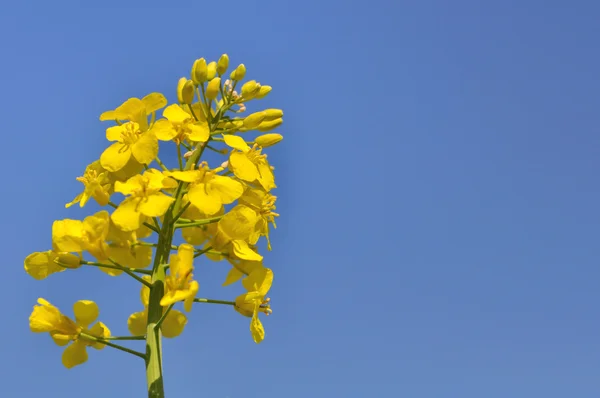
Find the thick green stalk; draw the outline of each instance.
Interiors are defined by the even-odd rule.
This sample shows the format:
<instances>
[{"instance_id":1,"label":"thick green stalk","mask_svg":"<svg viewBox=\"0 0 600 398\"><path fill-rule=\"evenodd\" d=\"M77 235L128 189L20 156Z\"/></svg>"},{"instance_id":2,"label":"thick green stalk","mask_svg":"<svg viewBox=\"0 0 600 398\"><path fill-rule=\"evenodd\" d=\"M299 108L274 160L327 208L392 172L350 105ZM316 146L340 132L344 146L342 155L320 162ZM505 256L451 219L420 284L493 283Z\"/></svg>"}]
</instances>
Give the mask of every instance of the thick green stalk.
<instances>
[{"instance_id":1,"label":"thick green stalk","mask_svg":"<svg viewBox=\"0 0 600 398\"><path fill-rule=\"evenodd\" d=\"M165 271L162 265L168 261L173 234L173 230L169 222L165 222L159 237L154 260L153 271L149 299L146 335L146 368L148 395L149 398L164 398L164 387L162 371L162 335L160 328L157 324L162 317L163 311L160 301L164 295L165 287ZM165 215L165 221L170 219L172 209Z\"/></svg>"}]
</instances>

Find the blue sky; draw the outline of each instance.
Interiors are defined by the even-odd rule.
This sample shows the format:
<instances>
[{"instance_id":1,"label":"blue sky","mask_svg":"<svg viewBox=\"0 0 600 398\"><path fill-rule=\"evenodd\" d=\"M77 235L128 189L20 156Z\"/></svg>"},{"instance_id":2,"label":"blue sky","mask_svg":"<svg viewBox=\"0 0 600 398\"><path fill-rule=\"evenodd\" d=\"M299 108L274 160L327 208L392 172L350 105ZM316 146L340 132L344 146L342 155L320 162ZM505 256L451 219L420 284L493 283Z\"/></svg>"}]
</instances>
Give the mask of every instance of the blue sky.
<instances>
[{"instance_id":1,"label":"blue sky","mask_svg":"<svg viewBox=\"0 0 600 398\"><path fill-rule=\"evenodd\" d=\"M4 5L0 18L0 105L4 133L0 152L4 167L3 224L1 234L7 275L0 294L5 304L1 369L4 391L10 397L55 396L66 397L145 396L145 374L139 359L113 350L93 351L87 364L67 371L60 363L61 350L47 336L29 333L27 319L38 296L45 297L70 315L73 301L92 298L101 306L101 318L115 334L125 334L128 314L141 310L136 282L124 276L114 279L92 268L62 273L38 282L23 272L23 259L28 253L50 249L52 220L83 217L94 209L63 209L81 187L74 179L107 145L98 115L127 99L160 90L173 102L177 78L187 74L196 57L215 59L227 52L233 64L246 63L248 76L275 88L262 105L285 109L284 142L267 153L276 170L279 219L265 263L276 272L271 296L275 313L264 321L268 337L259 347L251 341L247 320L226 306L196 306L183 336L165 342L164 362L167 397L413 397L417 398L600 397L600 346L598 244L600 190L597 177L600 164L598 53L600 6L594 1L320 1L180 2L168 8L165 2L102 1L87 9L78 2L15 2ZM232 299L241 289L219 287L227 269L218 263L202 262L196 265L203 298Z\"/></svg>"}]
</instances>

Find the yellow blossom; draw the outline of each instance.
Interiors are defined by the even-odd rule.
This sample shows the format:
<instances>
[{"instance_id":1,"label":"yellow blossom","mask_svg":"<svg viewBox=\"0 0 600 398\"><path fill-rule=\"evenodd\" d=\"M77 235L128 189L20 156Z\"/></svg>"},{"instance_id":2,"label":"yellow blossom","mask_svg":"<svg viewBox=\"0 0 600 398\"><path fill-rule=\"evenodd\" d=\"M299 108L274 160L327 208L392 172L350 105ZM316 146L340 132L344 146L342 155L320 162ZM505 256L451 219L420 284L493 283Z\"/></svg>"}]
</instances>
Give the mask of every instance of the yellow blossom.
<instances>
[{"instance_id":1,"label":"yellow blossom","mask_svg":"<svg viewBox=\"0 0 600 398\"><path fill-rule=\"evenodd\" d=\"M103 261L108 259L108 246L105 240L108 233L109 225L109 214L105 211L101 211L93 215L87 217L82 221L69 219L59 220L54 222L52 228L52 238L53 244L58 252L73 252L80 253L86 250L99 261Z\"/></svg>"},{"instance_id":2,"label":"yellow blossom","mask_svg":"<svg viewBox=\"0 0 600 398\"><path fill-rule=\"evenodd\" d=\"M25 258L24 265L25 271L36 280L42 280L54 273L62 272L68 268L77 268L81 266L79 257L73 254L64 252L56 252L52 250L44 252L36 252L32 253Z\"/></svg>"},{"instance_id":3,"label":"yellow blossom","mask_svg":"<svg viewBox=\"0 0 600 398\"><path fill-rule=\"evenodd\" d=\"M141 291L140 297L144 307L143 311L133 313L128 319L128 328L131 334L135 336L144 335L146 334L149 298L149 288L143 284ZM164 337L169 338L173 338L178 336L182 333L187 322L187 318L185 314L177 310L171 309L167 314L161 325L161 330ZM150 276L143 276L144 280L150 281ZM167 311L167 307L163 307L163 313Z\"/></svg>"},{"instance_id":4,"label":"yellow blossom","mask_svg":"<svg viewBox=\"0 0 600 398\"><path fill-rule=\"evenodd\" d=\"M251 246L258 238L256 226L259 221L259 216L254 210L247 206L241 205L237 205L231 211L227 213L219 220L216 233L211 242L213 247L224 252L229 253L239 259L253 261L262 261L262 256L255 251Z\"/></svg>"},{"instance_id":5,"label":"yellow blossom","mask_svg":"<svg viewBox=\"0 0 600 398\"><path fill-rule=\"evenodd\" d=\"M166 292L160 302L160 306L168 306L180 301L184 301L184 307L187 312L191 311L193 301L199 289L199 283L192 279L194 251L193 245L185 244L180 244L177 254L172 255L170 261L169 275L165 278L166 286Z\"/></svg>"},{"instance_id":6,"label":"yellow blossom","mask_svg":"<svg viewBox=\"0 0 600 398\"><path fill-rule=\"evenodd\" d=\"M227 258L228 262L233 266L228 273L224 282L221 286L227 286L236 282L256 269L263 268L262 261L256 261L242 260L234 258Z\"/></svg>"},{"instance_id":7,"label":"yellow blossom","mask_svg":"<svg viewBox=\"0 0 600 398\"><path fill-rule=\"evenodd\" d=\"M221 169L210 170L204 161L198 169L185 171L174 171L165 174L178 180L190 183L188 194L189 201L202 212L208 215L213 215L219 212L224 204L228 204L232 203L242 195L244 189L241 183L229 177L223 176L216 174Z\"/></svg>"},{"instance_id":8,"label":"yellow blossom","mask_svg":"<svg viewBox=\"0 0 600 398\"><path fill-rule=\"evenodd\" d=\"M193 107L194 113L200 119L196 121L193 116L176 103L167 107L163 112L163 117L166 119L161 119L156 122L152 130L154 131L158 139L165 141L174 140L177 144L187 140L195 142L204 142L208 140L210 135L209 127L200 108Z\"/></svg>"},{"instance_id":9,"label":"yellow blossom","mask_svg":"<svg viewBox=\"0 0 600 398\"><path fill-rule=\"evenodd\" d=\"M99 161L96 161L86 167L84 174L85 175L75 178L84 185L84 191L76 196L74 200L64 206L68 208L74 204L79 203L80 207L84 207L85 205L92 196L100 206L104 206L108 204L111 192L112 186L107 170L106 170L101 166Z\"/></svg>"},{"instance_id":10,"label":"yellow blossom","mask_svg":"<svg viewBox=\"0 0 600 398\"><path fill-rule=\"evenodd\" d=\"M202 226L182 228L181 231L183 239L188 243L194 246L198 246L202 244L212 237L217 231L217 223L210 223ZM194 206L190 204L182 215L182 217L190 220L199 221L218 216L224 214L224 210L223 206L216 214L210 215L204 213ZM188 202L187 195L184 198L184 204Z\"/></svg>"},{"instance_id":11,"label":"yellow blossom","mask_svg":"<svg viewBox=\"0 0 600 398\"><path fill-rule=\"evenodd\" d=\"M97 319L99 312L98 306L93 301L85 300L81 300L75 303L73 308L75 316L75 321L62 314L57 308L44 299L38 298L38 304L34 308L29 320L31 332L42 333L46 332L50 334L56 344L60 346L68 346L63 353L62 358L62 362L65 367L70 368L83 363L89 358L85 347L90 346L96 349L102 349L105 345L99 342L92 341L85 338L82 333L100 338L106 338L110 336L110 331L102 322L98 322L91 327L88 326Z\"/></svg>"},{"instance_id":12,"label":"yellow blossom","mask_svg":"<svg viewBox=\"0 0 600 398\"><path fill-rule=\"evenodd\" d=\"M151 232L147 227L142 225L138 230L126 232L119 229L111 219L107 240L109 244L108 252L112 260L121 265L129 268L140 269L146 268L151 264L152 256L152 247L140 244L138 237L143 237L147 230ZM114 276L119 275L124 271L116 269L99 267L105 272Z\"/></svg>"},{"instance_id":13,"label":"yellow blossom","mask_svg":"<svg viewBox=\"0 0 600 398\"><path fill-rule=\"evenodd\" d=\"M106 136L109 141L116 141L103 152L100 158L101 164L105 169L114 172L121 170L130 160L132 156L135 160L141 164L150 164L157 156L159 147L157 138L152 130L144 132L140 128L140 124L133 122L128 122L118 126L109 127L106 131Z\"/></svg>"},{"instance_id":14,"label":"yellow blossom","mask_svg":"<svg viewBox=\"0 0 600 398\"><path fill-rule=\"evenodd\" d=\"M174 199L160 191L164 189L175 188L177 184L173 179L166 177L159 171L155 169L149 169L142 175L133 176L124 183L118 182L115 183L115 191L123 194L127 196L112 214L111 218L117 227L124 231L132 231L140 228L143 216L152 217L159 217L164 215Z\"/></svg>"},{"instance_id":15,"label":"yellow blossom","mask_svg":"<svg viewBox=\"0 0 600 398\"><path fill-rule=\"evenodd\" d=\"M242 280L242 284L248 293L243 294L236 298L234 308L243 315L252 318L250 325L250 330L253 338L256 343L260 343L264 339L265 333L263 326L257 314L261 312L268 314L272 313L269 304L269 299L265 297L271 287L273 280L273 273L271 269L264 268L257 268L250 273L251 274Z\"/></svg>"},{"instance_id":16,"label":"yellow blossom","mask_svg":"<svg viewBox=\"0 0 600 398\"><path fill-rule=\"evenodd\" d=\"M266 237L268 250L271 250L271 245L269 235L269 224L272 224L274 228L276 228L275 217L279 217L279 214L275 212L276 208L275 203L277 197L269 193L257 188L248 188L239 200L239 203L253 209L259 217L255 227L255 231L258 235ZM255 236L250 239L250 243L255 243L259 236Z\"/></svg>"},{"instance_id":17,"label":"yellow blossom","mask_svg":"<svg viewBox=\"0 0 600 398\"><path fill-rule=\"evenodd\" d=\"M101 114L100 119L102 121L108 121L112 120L119 121L129 121L137 123L141 131L146 131L148 128L148 116L167 105L167 101L164 95L155 92L148 95L141 99L137 98L130 98L114 110L107 111Z\"/></svg>"},{"instance_id":18,"label":"yellow blossom","mask_svg":"<svg viewBox=\"0 0 600 398\"><path fill-rule=\"evenodd\" d=\"M236 177L251 183L257 181L267 192L276 187L274 180L274 176L265 154L261 154L262 149L255 144L251 149L244 140L240 136L224 135L223 137L227 145L234 149L231 153L229 159L229 167Z\"/></svg>"}]
</instances>

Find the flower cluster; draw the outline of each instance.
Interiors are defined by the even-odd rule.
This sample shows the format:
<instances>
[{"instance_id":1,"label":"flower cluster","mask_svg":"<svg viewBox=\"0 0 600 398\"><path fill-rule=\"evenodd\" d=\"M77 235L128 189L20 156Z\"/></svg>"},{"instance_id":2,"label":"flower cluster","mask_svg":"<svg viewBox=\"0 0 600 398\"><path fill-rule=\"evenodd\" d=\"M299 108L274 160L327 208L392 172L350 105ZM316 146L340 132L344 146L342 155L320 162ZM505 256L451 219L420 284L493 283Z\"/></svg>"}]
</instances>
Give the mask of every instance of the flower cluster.
<instances>
[{"instance_id":1,"label":"flower cluster","mask_svg":"<svg viewBox=\"0 0 600 398\"><path fill-rule=\"evenodd\" d=\"M130 98L114 109L102 113L99 120L114 123L106 129L107 148L88 166L77 180L83 184L83 189L66 207L78 204L82 208L92 199L101 207L105 208L81 220L70 219L56 220L52 226L52 250L31 253L24 261L25 271L38 281L53 274L86 266L96 267L111 276L127 274L141 284L142 311L134 312L126 322L131 336L112 336L108 328L99 322L90 327L99 314L98 305L85 299L74 304L75 322L41 297L30 318L30 327L33 332L48 332L58 345L68 345L63 354L63 364L69 368L87 361L86 347L101 348L107 345L132 353L136 352L109 341L114 340L146 340L147 352L135 354L152 363L156 336L174 338L182 333L188 321L185 312L189 313L195 303L228 304L239 313L250 318L251 337L258 344L264 339L265 333L259 314L271 314L270 301L266 296L273 282L273 271L263 265L263 258L258 249L262 238L267 249L271 251L270 230L277 218L274 171L263 149L279 143L283 136L273 131L283 123L281 109L267 109L242 116L248 103L266 97L272 88L253 80L243 82L247 70L242 63L226 76L229 65L229 57L223 54L217 62L208 62L202 58L195 61L189 77L182 77L177 84L177 102L169 105L164 95L154 92L140 98ZM229 271L223 285L229 285L240 281L245 293L230 301L199 298L200 282L194 278L194 269L202 257L228 265ZM177 150L177 164L170 165L159 158L170 147ZM202 158L209 150L223 157L213 166ZM172 308L181 301L184 313Z\"/></svg>"}]
</instances>

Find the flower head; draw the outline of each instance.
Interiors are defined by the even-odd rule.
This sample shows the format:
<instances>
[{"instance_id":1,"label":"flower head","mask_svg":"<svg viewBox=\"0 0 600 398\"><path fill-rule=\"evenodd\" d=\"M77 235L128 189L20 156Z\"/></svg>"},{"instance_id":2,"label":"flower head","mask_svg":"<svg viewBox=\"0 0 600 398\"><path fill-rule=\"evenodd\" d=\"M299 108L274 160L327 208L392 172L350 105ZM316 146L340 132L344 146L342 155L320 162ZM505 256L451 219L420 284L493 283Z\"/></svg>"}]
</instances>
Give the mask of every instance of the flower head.
<instances>
[{"instance_id":1,"label":"flower head","mask_svg":"<svg viewBox=\"0 0 600 398\"><path fill-rule=\"evenodd\" d=\"M99 312L98 306L93 301L85 300L81 300L75 303L73 308L75 316L75 321L62 314L57 308L44 299L38 298L38 304L34 308L29 320L31 332L40 333L46 332L50 334L56 344L60 346L68 345L62 356L62 362L65 367L70 368L83 363L87 361L88 357L86 347L90 346L96 349L102 349L105 345L99 342L85 338L85 334L100 338L105 338L110 336L110 331L102 322L98 322L89 328L89 325L97 319Z\"/></svg>"},{"instance_id":2,"label":"flower head","mask_svg":"<svg viewBox=\"0 0 600 398\"><path fill-rule=\"evenodd\" d=\"M224 135L225 143L233 149L229 157L229 167L236 177L244 181L251 182L258 182L267 192L276 187L272 170L267 160L267 156L261 153L262 149L256 144L251 147L239 136L228 135Z\"/></svg>"},{"instance_id":3,"label":"flower head","mask_svg":"<svg viewBox=\"0 0 600 398\"><path fill-rule=\"evenodd\" d=\"M124 183L118 182L115 183L115 191L128 196L117 208L111 216L112 221L123 231L133 231L141 227L142 217L160 217L164 215L171 204L175 199L161 192L160 190L174 188L178 185L174 180L165 176L159 171L155 169L149 169L142 175L133 176Z\"/></svg>"},{"instance_id":4,"label":"flower head","mask_svg":"<svg viewBox=\"0 0 600 398\"><path fill-rule=\"evenodd\" d=\"M135 336L140 335L145 335L146 333L149 299L150 290L147 286L143 285L141 291L140 297L145 310L134 313L128 318L128 328L131 334ZM172 308L167 314L161 325L161 330L165 338L173 338L179 336L183 331L187 322L187 318L185 314ZM150 281L150 276L144 276L144 280ZM163 307L163 313L167 311L167 307Z\"/></svg>"},{"instance_id":5,"label":"flower head","mask_svg":"<svg viewBox=\"0 0 600 398\"><path fill-rule=\"evenodd\" d=\"M268 315L272 312L268 303L271 299L265 298L273 282L273 272L267 268L258 268L253 271L247 277L242 280L242 284L248 293L243 294L236 298L235 305L235 309L241 314L248 317L252 317L250 325L250 330L253 338L256 343L260 343L264 338L265 332L258 315L260 311Z\"/></svg>"},{"instance_id":6,"label":"flower head","mask_svg":"<svg viewBox=\"0 0 600 398\"><path fill-rule=\"evenodd\" d=\"M180 244L177 254L171 256L170 263L169 274L166 278L166 292L160 302L160 306L168 306L180 301L184 301L184 307L187 312L191 311L193 301L199 289L199 283L192 279L194 251L193 245L185 244Z\"/></svg>"}]
</instances>

